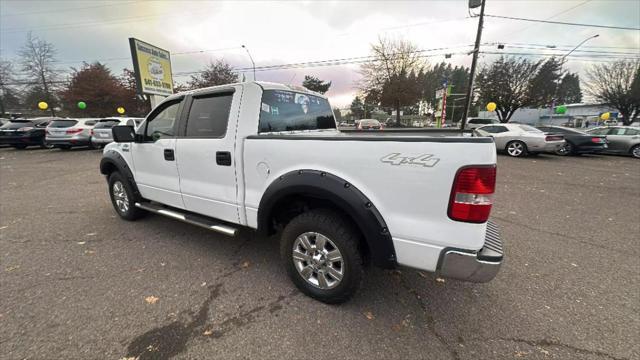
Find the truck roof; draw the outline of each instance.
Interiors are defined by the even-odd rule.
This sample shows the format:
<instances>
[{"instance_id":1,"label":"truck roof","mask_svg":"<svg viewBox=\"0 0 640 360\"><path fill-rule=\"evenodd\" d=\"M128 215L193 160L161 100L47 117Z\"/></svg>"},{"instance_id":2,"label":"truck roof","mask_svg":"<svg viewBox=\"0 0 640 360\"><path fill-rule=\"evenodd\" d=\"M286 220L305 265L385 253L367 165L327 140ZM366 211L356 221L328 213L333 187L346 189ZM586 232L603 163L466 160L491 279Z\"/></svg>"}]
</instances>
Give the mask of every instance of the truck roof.
<instances>
[{"instance_id":1,"label":"truck roof","mask_svg":"<svg viewBox=\"0 0 640 360\"><path fill-rule=\"evenodd\" d=\"M255 84L259 86L265 90L276 90L293 91L298 92L305 93L327 99L324 95L307 89L301 86L291 85L287 85L278 83L259 81L247 81L245 82L241 82L215 86L202 88L198 89L190 90L171 95L166 99L176 98L174 97L190 94L196 94L201 92L205 92L213 90L227 88L231 86L245 84Z\"/></svg>"}]
</instances>

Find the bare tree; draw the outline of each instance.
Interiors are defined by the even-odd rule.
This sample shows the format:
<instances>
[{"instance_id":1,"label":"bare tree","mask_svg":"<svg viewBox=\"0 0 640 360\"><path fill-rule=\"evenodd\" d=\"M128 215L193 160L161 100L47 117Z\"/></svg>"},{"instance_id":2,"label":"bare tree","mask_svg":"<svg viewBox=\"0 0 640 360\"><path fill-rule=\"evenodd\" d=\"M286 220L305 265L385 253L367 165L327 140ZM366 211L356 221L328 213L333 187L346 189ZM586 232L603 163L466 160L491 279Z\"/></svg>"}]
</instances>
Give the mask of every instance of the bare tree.
<instances>
[{"instance_id":1,"label":"bare tree","mask_svg":"<svg viewBox=\"0 0 640 360\"><path fill-rule=\"evenodd\" d=\"M41 88L46 102L49 103L52 116L55 116L53 90L53 85L57 76L53 65L55 61L55 57L57 52L53 44L39 38L28 33L26 41L24 45L19 52L21 59L22 70L24 71L27 78L34 85Z\"/></svg>"},{"instance_id":2,"label":"bare tree","mask_svg":"<svg viewBox=\"0 0 640 360\"><path fill-rule=\"evenodd\" d=\"M504 123L508 122L511 117L517 109L527 106L535 104L535 100L531 96L529 90L531 81L536 75L541 62L534 63L525 58L502 57L490 65L484 67L478 74L476 78L476 85L478 97L480 104L485 104L489 102L495 102L497 106L496 111L500 121Z\"/></svg>"},{"instance_id":3,"label":"bare tree","mask_svg":"<svg viewBox=\"0 0 640 360\"><path fill-rule=\"evenodd\" d=\"M379 38L377 43L371 45L372 60L361 65L360 73L362 74L362 79L359 85L361 91L365 94L379 94L383 106L389 106L396 109L396 122L400 123L400 106L413 105L417 100L420 94L415 94L417 87L410 83L409 74L417 73L427 65L414 43L402 39L396 40L385 38Z\"/></svg>"},{"instance_id":4,"label":"bare tree","mask_svg":"<svg viewBox=\"0 0 640 360\"><path fill-rule=\"evenodd\" d=\"M5 114L10 107L19 107L19 100L17 92L15 89L15 79L13 71L13 65L12 61L0 59L0 115Z\"/></svg>"},{"instance_id":5,"label":"bare tree","mask_svg":"<svg viewBox=\"0 0 640 360\"><path fill-rule=\"evenodd\" d=\"M587 72L588 83L587 92L596 99L617 109L623 117L623 125L629 125L637 118L640 111L640 69L640 61L628 61L622 60L617 62L593 65Z\"/></svg>"}]
</instances>

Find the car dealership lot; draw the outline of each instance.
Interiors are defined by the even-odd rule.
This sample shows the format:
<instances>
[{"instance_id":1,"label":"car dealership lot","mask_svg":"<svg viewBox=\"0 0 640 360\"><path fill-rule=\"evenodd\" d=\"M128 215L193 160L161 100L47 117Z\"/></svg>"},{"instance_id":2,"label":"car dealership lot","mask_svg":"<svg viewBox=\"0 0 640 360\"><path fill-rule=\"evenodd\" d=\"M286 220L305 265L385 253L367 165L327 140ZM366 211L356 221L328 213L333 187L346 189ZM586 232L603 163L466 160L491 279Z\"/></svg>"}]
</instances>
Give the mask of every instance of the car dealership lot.
<instances>
[{"instance_id":1,"label":"car dealership lot","mask_svg":"<svg viewBox=\"0 0 640 360\"><path fill-rule=\"evenodd\" d=\"M80 149L68 151L0 149L0 359L76 359L253 358L278 359L286 358L455 359L495 358L560 359L631 359L640 357L640 244L640 162L632 158L608 156L559 157L549 155L520 159L498 156L498 183L493 218L501 227L506 249L506 261L496 279L486 284L471 284L452 280L438 281L435 276L408 269L393 271L370 269L360 292L349 302L339 306L326 305L297 293L279 264L277 238L261 238L245 231L239 238L229 238L183 223L152 215L135 223L118 219L108 198L106 184L98 169L100 152Z\"/></svg>"}]
</instances>

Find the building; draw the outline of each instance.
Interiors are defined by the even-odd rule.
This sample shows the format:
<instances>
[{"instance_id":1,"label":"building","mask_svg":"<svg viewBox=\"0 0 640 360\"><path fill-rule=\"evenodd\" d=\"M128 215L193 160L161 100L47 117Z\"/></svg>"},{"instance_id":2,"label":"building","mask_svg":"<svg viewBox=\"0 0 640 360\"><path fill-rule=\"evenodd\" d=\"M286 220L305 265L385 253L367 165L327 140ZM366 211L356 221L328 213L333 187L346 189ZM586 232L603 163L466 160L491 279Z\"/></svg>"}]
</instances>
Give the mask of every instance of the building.
<instances>
[{"instance_id":1,"label":"building","mask_svg":"<svg viewBox=\"0 0 640 360\"><path fill-rule=\"evenodd\" d=\"M539 108L535 109L529 108L522 108L517 110L511 117L510 122L516 122L534 125L550 124L551 125L565 125L577 127L583 127L594 126L601 122L600 115L606 112L610 112L610 119L616 122L619 115L617 110L605 104L570 104L566 105L567 110L565 114L554 114L550 115L550 108ZM496 112L480 111L478 116L489 118L497 118Z\"/></svg>"}]
</instances>

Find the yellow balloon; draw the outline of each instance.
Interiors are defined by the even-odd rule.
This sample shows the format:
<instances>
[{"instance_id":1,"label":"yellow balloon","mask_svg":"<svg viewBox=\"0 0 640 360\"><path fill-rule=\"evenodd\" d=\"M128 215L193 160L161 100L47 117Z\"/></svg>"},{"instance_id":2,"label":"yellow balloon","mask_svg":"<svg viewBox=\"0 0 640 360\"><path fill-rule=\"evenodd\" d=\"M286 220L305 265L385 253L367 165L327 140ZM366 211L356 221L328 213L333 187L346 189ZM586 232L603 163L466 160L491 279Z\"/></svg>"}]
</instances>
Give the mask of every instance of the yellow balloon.
<instances>
[{"instance_id":1,"label":"yellow balloon","mask_svg":"<svg viewBox=\"0 0 640 360\"><path fill-rule=\"evenodd\" d=\"M120 114L124 114L125 112L125 108L123 107L119 107L118 106L117 111Z\"/></svg>"},{"instance_id":2,"label":"yellow balloon","mask_svg":"<svg viewBox=\"0 0 640 360\"><path fill-rule=\"evenodd\" d=\"M42 101L38 103L38 108L42 110L46 110L48 108L48 104L46 102Z\"/></svg>"},{"instance_id":3,"label":"yellow balloon","mask_svg":"<svg viewBox=\"0 0 640 360\"><path fill-rule=\"evenodd\" d=\"M609 119L610 117L610 113L608 112L601 114L600 118L605 121Z\"/></svg>"},{"instance_id":4,"label":"yellow balloon","mask_svg":"<svg viewBox=\"0 0 640 360\"><path fill-rule=\"evenodd\" d=\"M486 107L486 109L490 112L496 111L495 110L497 106L495 102L489 102Z\"/></svg>"}]
</instances>

